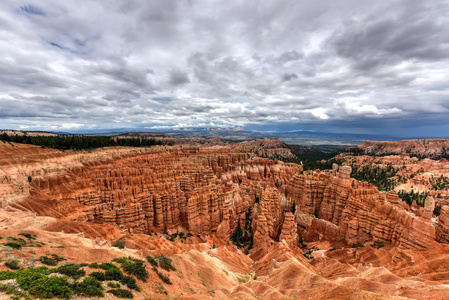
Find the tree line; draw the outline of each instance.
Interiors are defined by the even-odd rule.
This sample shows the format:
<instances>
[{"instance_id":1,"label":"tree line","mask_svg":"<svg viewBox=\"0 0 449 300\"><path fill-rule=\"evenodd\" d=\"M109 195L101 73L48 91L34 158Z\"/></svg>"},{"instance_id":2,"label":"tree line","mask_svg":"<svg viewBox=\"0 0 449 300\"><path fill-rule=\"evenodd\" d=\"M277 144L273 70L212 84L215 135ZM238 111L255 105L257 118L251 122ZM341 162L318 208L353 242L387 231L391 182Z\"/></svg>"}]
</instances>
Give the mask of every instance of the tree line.
<instances>
[{"instance_id":1,"label":"tree line","mask_svg":"<svg viewBox=\"0 0 449 300\"><path fill-rule=\"evenodd\" d=\"M172 144L163 141L159 141L151 138L147 139L131 138L120 138L104 136L94 136L72 135L44 136L14 135L9 136L8 134L4 133L0 135L0 141L35 145L38 146L62 150L90 150L98 148L114 146L141 147L149 147L157 145L161 145Z\"/></svg>"}]
</instances>

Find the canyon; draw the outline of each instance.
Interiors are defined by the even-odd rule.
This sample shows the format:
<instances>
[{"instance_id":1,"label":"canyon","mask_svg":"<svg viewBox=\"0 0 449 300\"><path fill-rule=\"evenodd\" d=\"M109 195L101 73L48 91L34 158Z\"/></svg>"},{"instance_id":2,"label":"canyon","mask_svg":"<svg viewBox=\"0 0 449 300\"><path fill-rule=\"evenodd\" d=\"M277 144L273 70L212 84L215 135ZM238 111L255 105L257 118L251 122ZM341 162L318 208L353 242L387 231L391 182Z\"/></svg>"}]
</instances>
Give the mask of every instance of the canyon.
<instances>
[{"instance_id":1,"label":"canyon","mask_svg":"<svg viewBox=\"0 0 449 300\"><path fill-rule=\"evenodd\" d=\"M394 191L385 192L366 182L360 182L350 177L352 170L348 162L366 164L371 159L379 164L396 161L406 166L403 170L424 169L423 173L447 169L445 160L417 160L407 155L393 155L384 157L340 155L340 164L334 164L331 170L303 170L301 165L275 160L294 156L281 141L274 139L259 139L254 141L231 143L220 141L201 144L183 141L171 146L156 146L148 148L111 147L88 151L61 151L29 145L0 142L0 236L15 236L25 231L37 235L46 245L31 252L11 250L23 266L29 264L33 258L49 251L62 255L72 262L105 262L117 257L130 256L141 259L149 255L166 255L172 259L177 271L169 273L173 285L164 285L167 295L158 294L156 286L164 283L150 271L150 278L135 295L136 298L225 299L443 299L449 297L449 209L445 202L429 195L424 207L405 204ZM435 203L443 205L439 217L433 214ZM125 244L123 250L113 245L122 240ZM6 258L7 252L3 249L2 258Z\"/></svg>"}]
</instances>

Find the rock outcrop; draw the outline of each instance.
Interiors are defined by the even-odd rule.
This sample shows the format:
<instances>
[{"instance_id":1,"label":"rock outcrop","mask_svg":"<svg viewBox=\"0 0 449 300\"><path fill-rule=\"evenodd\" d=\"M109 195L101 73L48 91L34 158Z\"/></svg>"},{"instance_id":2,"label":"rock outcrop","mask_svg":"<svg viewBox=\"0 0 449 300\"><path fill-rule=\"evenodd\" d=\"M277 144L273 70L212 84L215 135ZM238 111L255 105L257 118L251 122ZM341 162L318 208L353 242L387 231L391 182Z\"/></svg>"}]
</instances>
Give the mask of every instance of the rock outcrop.
<instances>
[{"instance_id":1,"label":"rock outcrop","mask_svg":"<svg viewBox=\"0 0 449 300\"><path fill-rule=\"evenodd\" d=\"M449 139L416 139L414 140L406 140L390 142L380 142L366 141L361 145L357 147L363 150L366 154L375 155L389 155L408 154L411 156L415 156L431 158L439 158L447 156L447 150L449 147Z\"/></svg>"},{"instance_id":2,"label":"rock outcrop","mask_svg":"<svg viewBox=\"0 0 449 300\"><path fill-rule=\"evenodd\" d=\"M115 224L132 229L136 232L172 232L182 228L194 234L209 235L217 231L219 225L223 222L227 222L229 226L222 226L220 233L224 236L229 236L229 232L223 232L234 228L240 215L244 214L256 201L256 197L262 198L263 207L267 212L270 235L275 238L282 224L280 205L283 197L276 188L283 186L302 168L298 165L257 158L248 158L248 154L232 152L228 147L175 147L168 149L157 149L143 153L134 153L110 160L88 162L56 176L35 178L30 199L20 205L31 207L39 214L53 213L70 201L76 201L87 208L75 218L96 223ZM42 204L53 203L52 212L45 212L45 208L39 208L36 199Z\"/></svg>"},{"instance_id":3,"label":"rock outcrop","mask_svg":"<svg viewBox=\"0 0 449 300\"><path fill-rule=\"evenodd\" d=\"M298 247L299 237L298 239L297 228L294 215L290 212L287 212L284 217L284 221L282 227L281 233L279 239L279 241L284 241L288 244L290 248L294 249Z\"/></svg>"},{"instance_id":4,"label":"rock outcrop","mask_svg":"<svg viewBox=\"0 0 449 300\"><path fill-rule=\"evenodd\" d=\"M379 239L406 249L425 249L433 244L435 240L435 230L427 215L423 218L408 211L399 198L390 193L380 193L377 188L370 184L356 181L348 177L349 169L340 167L344 171L331 173L317 171L313 172L309 171L302 174L297 174L289 184L286 190L286 197L295 203L297 219L304 213L312 215L316 217L306 229L304 235L309 241L315 239L341 240L350 243L362 244L366 242Z\"/></svg>"},{"instance_id":5,"label":"rock outcrop","mask_svg":"<svg viewBox=\"0 0 449 300\"><path fill-rule=\"evenodd\" d=\"M449 206L443 206L441 209L440 213L436 230L436 240L441 243L449 243Z\"/></svg>"}]
</instances>

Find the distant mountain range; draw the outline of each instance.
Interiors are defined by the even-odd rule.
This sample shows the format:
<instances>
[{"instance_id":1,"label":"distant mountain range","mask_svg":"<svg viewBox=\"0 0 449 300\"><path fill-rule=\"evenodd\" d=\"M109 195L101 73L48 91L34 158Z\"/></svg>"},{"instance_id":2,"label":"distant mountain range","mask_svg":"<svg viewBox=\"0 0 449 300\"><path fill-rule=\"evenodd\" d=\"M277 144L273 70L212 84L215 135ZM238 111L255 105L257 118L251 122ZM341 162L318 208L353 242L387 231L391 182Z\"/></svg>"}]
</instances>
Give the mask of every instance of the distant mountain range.
<instances>
[{"instance_id":1,"label":"distant mountain range","mask_svg":"<svg viewBox=\"0 0 449 300\"><path fill-rule=\"evenodd\" d=\"M213 137L217 136L225 140L241 141L259 138L277 138L289 144L314 145L336 145L347 146L358 145L367 140L374 141L392 141L401 140L398 138L384 135L336 133L305 131L272 132L250 131L239 129L240 130L233 129L229 130L223 129L219 130L206 128L198 128L200 129L178 130L167 130L161 131L173 137L187 137L192 136Z\"/></svg>"},{"instance_id":2,"label":"distant mountain range","mask_svg":"<svg viewBox=\"0 0 449 300\"><path fill-rule=\"evenodd\" d=\"M374 141L397 141L403 138L384 135L364 134L338 133L307 131L293 131L279 132L257 131L251 131L238 128L223 129L219 128L183 128L181 129L145 130L130 130L124 129L98 130L84 130L71 133L90 135L108 135L108 136L134 132L139 133L145 132L164 133L175 138L186 137L219 137L224 140L237 141L251 140L258 138L277 138L289 144L296 144L323 147L327 145L346 147L360 144L367 140ZM56 132L60 134L67 134L67 132Z\"/></svg>"}]
</instances>

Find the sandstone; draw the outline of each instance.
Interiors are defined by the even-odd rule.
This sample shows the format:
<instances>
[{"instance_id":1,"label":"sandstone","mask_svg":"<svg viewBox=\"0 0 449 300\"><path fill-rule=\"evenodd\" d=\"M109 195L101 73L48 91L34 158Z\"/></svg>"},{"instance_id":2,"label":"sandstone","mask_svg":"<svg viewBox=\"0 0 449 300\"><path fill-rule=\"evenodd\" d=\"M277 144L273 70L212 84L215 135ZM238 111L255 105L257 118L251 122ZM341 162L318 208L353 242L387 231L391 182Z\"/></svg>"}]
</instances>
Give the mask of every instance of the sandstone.
<instances>
[{"instance_id":1,"label":"sandstone","mask_svg":"<svg viewBox=\"0 0 449 300\"><path fill-rule=\"evenodd\" d=\"M279 239L281 241L286 241L290 248L294 249L298 248L298 244L299 240L297 232L297 227L294 216L291 212L287 212L284 217L284 221L282 226L281 233Z\"/></svg>"},{"instance_id":2,"label":"sandstone","mask_svg":"<svg viewBox=\"0 0 449 300\"><path fill-rule=\"evenodd\" d=\"M270 160L250 157L243 153L234 152L225 147L211 149L207 147L174 147L169 150L160 148L155 148L147 151L126 153L117 158L89 162L53 176L36 178L31 191L31 197L14 205L22 207L32 205L34 210L40 214L48 214L51 203L51 214L70 215L68 204L76 201L81 205L77 209L76 218L98 223L123 225L137 232L155 232L172 231L180 226L193 234L208 235L216 232L221 224L220 233L222 238L228 237L237 224L235 216L243 215L256 200L256 195L262 198L261 202L267 218L269 233L272 238L277 237L282 221L281 201L285 206L293 206L276 190L275 185L281 186L286 185L290 178L301 169L299 165L278 163Z\"/></svg>"},{"instance_id":3,"label":"sandstone","mask_svg":"<svg viewBox=\"0 0 449 300\"><path fill-rule=\"evenodd\" d=\"M405 248L424 249L433 245L435 237L435 230L429 219L427 222L416 217L421 214L413 215L395 203L402 203L399 199L391 194L379 193L375 187L370 184L356 181L347 177L349 169L344 169L344 176L340 171L334 175L319 171L297 174L291 181L286 190L286 196L294 201L296 206L301 212L319 217L311 223L304 233L307 242L317 238L337 241L342 240L348 243L361 243L379 239Z\"/></svg>"},{"instance_id":4,"label":"sandstone","mask_svg":"<svg viewBox=\"0 0 449 300\"><path fill-rule=\"evenodd\" d=\"M443 206L441 209L440 214L438 218L438 222L436 230L436 240L441 243L449 243L449 206Z\"/></svg>"}]
</instances>

